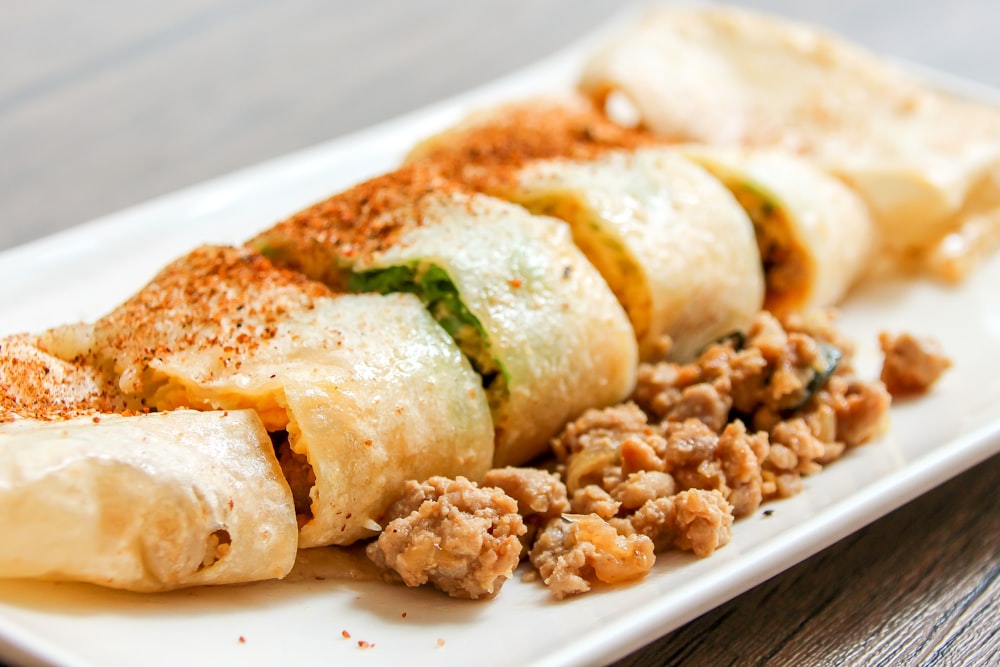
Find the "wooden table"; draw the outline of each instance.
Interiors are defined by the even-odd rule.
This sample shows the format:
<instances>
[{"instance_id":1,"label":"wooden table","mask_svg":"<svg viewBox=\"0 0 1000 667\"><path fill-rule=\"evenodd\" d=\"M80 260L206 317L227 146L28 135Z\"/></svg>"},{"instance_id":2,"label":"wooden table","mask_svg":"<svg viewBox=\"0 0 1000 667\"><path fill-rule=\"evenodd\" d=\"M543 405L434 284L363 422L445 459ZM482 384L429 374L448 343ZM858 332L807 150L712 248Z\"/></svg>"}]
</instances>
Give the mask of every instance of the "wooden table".
<instances>
[{"instance_id":1,"label":"wooden table","mask_svg":"<svg viewBox=\"0 0 1000 667\"><path fill-rule=\"evenodd\" d=\"M356 3L315 0L176 0L166 3L48 1L6 3L0 13L0 249L33 239L167 192L385 120L524 66L572 41L627 4L592 0L514 0L487 2L382 0ZM996 456L809 559L621 661L620 665L825 664L990 664L1000 652L1000 532L1000 458ZM999 5L992 0L862 2L857 0L743 2L823 24L881 51L1000 86Z\"/></svg>"}]
</instances>

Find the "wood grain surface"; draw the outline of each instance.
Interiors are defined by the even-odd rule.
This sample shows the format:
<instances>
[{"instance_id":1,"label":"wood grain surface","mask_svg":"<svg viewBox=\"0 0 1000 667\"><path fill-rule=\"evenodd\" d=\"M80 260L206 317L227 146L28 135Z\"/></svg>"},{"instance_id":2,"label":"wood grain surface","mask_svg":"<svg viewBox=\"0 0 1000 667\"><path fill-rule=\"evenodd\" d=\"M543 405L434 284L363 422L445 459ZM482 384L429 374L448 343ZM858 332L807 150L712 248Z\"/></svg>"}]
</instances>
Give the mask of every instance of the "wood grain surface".
<instances>
[{"instance_id":1,"label":"wood grain surface","mask_svg":"<svg viewBox=\"0 0 1000 667\"><path fill-rule=\"evenodd\" d=\"M195 183L397 116L531 63L569 43L631 3L593 0L519 0L472 2L456 0L333 2L318 0L177 0L167 3L141 3L124 0L7 0L0 11L0 249L13 246ZM1000 654L1000 507L998 503L999 457L994 457L804 562L661 639L619 662L624 665L995 665ZM817 22L882 52L1000 86L999 4L993 0L959 0L952 2L765 0L741 3Z\"/></svg>"}]
</instances>

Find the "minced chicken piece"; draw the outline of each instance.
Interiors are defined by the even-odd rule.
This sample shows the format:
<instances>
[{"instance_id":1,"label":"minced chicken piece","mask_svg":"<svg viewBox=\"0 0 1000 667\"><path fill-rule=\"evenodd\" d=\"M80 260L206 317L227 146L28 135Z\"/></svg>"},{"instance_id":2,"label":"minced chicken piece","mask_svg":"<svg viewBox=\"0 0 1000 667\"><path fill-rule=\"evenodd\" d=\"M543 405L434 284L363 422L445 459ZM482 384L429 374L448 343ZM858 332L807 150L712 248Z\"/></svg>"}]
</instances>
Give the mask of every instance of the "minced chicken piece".
<instances>
[{"instance_id":1,"label":"minced chicken piece","mask_svg":"<svg viewBox=\"0 0 1000 667\"><path fill-rule=\"evenodd\" d=\"M526 558L538 532L548 520L571 510L566 487L557 474L536 468L514 467L491 469L486 474L483 482L484 486L499 488L517 501L519 513L522 517L527 530L521 537L522 548L521 559Z\"/></svg>"},{"instance_id":2,"label":"minced chicken piece","mask_svg":"<svg viewBox=\"0 0 1000 667\"><path fill-rule=\"evenodd\" d=\"M275 442L275 451L282 473L289 485L291 491L298 524L300 528L313 519L311 492L316 482L315 471L305 455L295 452L291 448L286 431L279 431L271 434L272 441Z\"/></svg>"},{"instance_id":3,"label":"minced chicken piece","mask_svg":"<svg viewBox=\"0 0 1000 667\"><path fill-rule=\"evenodd\" d=\"M660 419L664 419L680 399L683 389L701 381L702 377L700 370L695 364L681 364L665 362L655 364L643 363L638 367L637 384L632 398L643 410Z\"/></svg>"},{"instance_id":4,"label":"minced chicken piece","mask_svg":"<svg viewBox=\"0 0 1000 667\"><path fill-rule=\"evenodd\" d=\"M590 590L592 578L611 585L641 578L649 572L655 560L653 543L649 537L638 533L622 534L614 526L595 514L567 515L563 518L551 519L540 534L529 557L553 595L558 599Z\"/></svg>"},{"instance_id":5,"label":"minced chicken piece","mask_svg":"<svg viewBox=\"0 0 1000 667\"><path fill-rule=\"evenodd\" d=\"M609 519L617 515L621 506L620 502L616 500L603 488L594 484L590 484L573 492L571 500L571 508L573 513L580 514L595 514L605 519Z\"/></svg>"},{"instance_id":6,"label":"minced chicken piece","mask_svg":"<svg viewBox=\"0 0 1000 667\"><path fill-rule=\"evenodd\" d=\"M764 496L766 500L785 498L793 496L801 492L803 486L801 477L798 473L792 472L779 472L770 469L762 471L762 476L763 482L762 486Z\"/></svg>"},{"instance_id":7,"label":"minced chicken piece","mask_svg":"<svg viewBox=\"0 0 1000 667\"><path fill-rule=\"evenodd\" d=\"M774 315L765 312L756 317L747 334L747 348L758 351L768 364L769 376L765 386L761 387L755 401L762 403L773 410L783 410L798 407L808 398L808 387L814 376L819 349L816 340L803 333L788 333Z\"/></svg>"},{"instance_id":8,"label":"minced chicken piece","mask_svg":"<svg viewBox=\"0 0 1000 667\"><path fill-rule=\"evenodd\" d=\"M766 460L770 447L767 435L761 432L749 434L742 422L736 421L728 425L719 438L716 450L730 491L726 498L733 508L733 515L737 518L749 515L756 511L763 500L761 462Z\"/></svg>"},{"instance_id":9,"label":"minced chicken piece","mask_svg":"<svg viewBox=\"0 0 1000 667\"><path fill-rule=\"evenodd\" d=\"M587 562L588 553L585 548L574 548L576 544L575 535L571 533L575 524L557 517L549 521L536 539L530 554L530 560L542 577L545 584L557 599L562 599L570 595L587 592L592 587L587 577L592 571Z\"/></svg>"},{"instance_id":10,"label":"minced chicken piece","mask_svg":"<svg viewBox=\"0 0 1000 667\"><path fill-rule=\"evenodd\" d=\"M646 414L633 403L626 403L609 408L588 410L579 418L565 427L559 437L553 441L552 446L557 457L562 460L594 444L594 440L607 439L620 442L625 436L630 435L642 438L655 433L649 426Z\"/></svg>"},{"instance_id":11,"label":"minced chicken piece","mask_svg":"<svg viewBox=\"0 0 1000 667\"><path fill-rule=\"evenodd\" d=\"M553 441L553 450L561 461L567 490L571 496L588 485L596 485L609 492L631 473L646 469L663 470L662 453L666 443L659 428L648 425L645 413L635 404L628 403L600 410L588 410L582 417L568 425L560 436Z\"/></svg>"},{"instance_id":12,"label":"minced chicken piece","mask_svg":"<svg viewBox=\"0 0 1000 667\"><path fill-rule=\"evenodd\" d=\"M768 455L764 462L764 467L785 471L795 471L801 474L812 474L822 468L816 461L825 455L826 449L811 431L804 419L796 418L779 422L770 431L770 445Z\"/></svg>"},{"instance_id":13,"label":"minced chicken piece","mask_svg":"<svg viewBox=\"0 0 1000 667\"><path fill-rule=\"evenodd\" d=\"M432 477L422 484L411 480L406 483L403 495L390 509L386 517L388 523L377 540L368 545L366 554L380 569L394 572L408 587L429 583L453 597L477 599L496 595L519 563L521 544L519 538L526 530L517 508L517 502L499 489L480 487L462 476L453 480L440 477Z\"/></svg>"},{"instance_id":14,"label":"minced chicken piece","mask_svg":"<svg viewBox=\"0 0 1000 667\"><path fill-rule=\"evenodd\" d=\"M623 509L627 511L635 511L649 500L672 495L676 492L676 482L670 474L664 472L644 470L630 474L627 478L616 486L611 493L611 497L618 501Z\"/></svg>"},{"instance_id":15,"label":"minced chicken piece","mask_svg":"<svg viewBox=\"0 0 1000 667\"><path fill-rule=\"evenodd\" d=\"M640 440L634 437L630 437L621 442L620 448L621 466L621 476L627 476L637 472L654 471L662 471L664 466L663 455L666 448L666 440L659 434L653 433ZM615 476L610 471L604 476L607 481Z\"/></svg>"},{"instance_id":16,"label":"minced chicken piece","mask_svg":"<svg viewBox=\"0 0 1000 667\"><path fill-rule=\"evenodd\" d=\"M782 316L781 323L787 332L804 333L818 341L831 345L841 351L842 357L838 368L844 371L853 372L852 360L855 352L855 344L851 339L834 327L834 321L837 311L830 309L823 310L812 310L805 313L792 313Z\"/></svg>"},{"instance_id":17,"label":"minced chicken piece","mask_svg":"<svg viewBox=\"0 0 1000 667\"><path fill-rule=\"evenodd\" d=\"M698 557L705 557L731 540L733 517L732 508L719 492L693 489L679 493L674 497L675 517L677 528L675 544L679 549L692 551Z\"/></svg>"},{"instance_id":18,"label":"minced chicken piece","mask_svg":"<svg viewBox=\"0 0 1000 667\"><path fill-rule=\"evenodd\" d=\"M682 422L667 422L667 444L665 452L665 460L669 470L676 470L686 467L699 465L714 456L718 440L717 434L700 420L694 419L689 419Z\"/></svg>"},{"instance_id":19,"label":"minced chicken piece","mask_svg":"<svg viewBox=\"0 0 1000 667\"><path fill-rule=\"evenodd\" d=\"M675 518L675 504L673 495L649 500L633 514L629 518L630 525L635 532L645 535L652 540L655 552L661 552L673 548L677 533L677 524Z\"/></svg>"},{"instance_id":20,"label":"minced chicken piece","mask_svg":"<svg viewBox=\"0 0 1000 667\"><path fill-rule=\"evenodd\" d=\"M881 372L881 379L892 396L896 397L920 395L927 392L945 370L951 367L952 361L943 354L939 344L934 340L914 337L907 332L895 337L886 332L880 332L879 343L885 356Z\"/></svg>"},{"instance_id":21,"label":"minced chicken piece","mask_svg":"<svg viewBox=\"0 0 1000 667\"><path fill-rule=\"evenodd\" d=\"M731 540L733 519L732 507L718 491L712 490L690 489L671 496L649 500L629 519L635 532L648 536L653 542L657 552L673 548L692 551L699 557L706 557Z\"/></svg>"},{"instance_id":22,"label":"minced chicken piece","mask_svg":"<svg viewBox=\"0 0 1000 667\"><path fill-rule=\"evenodd\" d=\"M668 412L666 418L673 421L683 421L690 418L697 419L716 432L721 431L726 425L732 404L732 400L725 392L721 392L716 385L702 382L684 388Z\"/></svg>"},{"instance_id":23,"label":"minced chicken piece","mask_svg":"<svg viewBox=\"0 0 1000 667\"><path fill-rule=\"evenodd\" d=\"M764 496L762 489L761 464L768 456L770 449L766 433L748 434L742 422L733 422L726 427L721 436L716 434L706 425L695 419L690 419L680 423L669 423L665 426L668 434L665 454L666 470L674 477L680 489L716 490L727 500L733 504L735 516L745 516L756 510Z\"/></svg>"},{"instance_id":24,"label":"minced chicken piece","mask_svg":"<svg viewBox=\"0 0 1000 667\"><path fill-rule=\"evenodd\" d=\"M566 487L560 480L558 475L536 468L505 467L493 469L487 472L482 483L486 486L499 488L517 501L518 511L522 517L540 516L546 519L558 516L570 510Z\"/></svg>"},{"instance_id":25,"label":"minced chicken piece","mask_svg":"<svg viewBox=\"0 0 1000 667\"><path fill-rule=\"evenodd\" d=\"M891 398L882 382L865 382L849 377L834 375L818 393L814 400L818 404L828 405L832 408L836 421L836 441L842 442L848 447L857 446L873 438L887 425L888 413Z\"/></svg>"}]
</instances>

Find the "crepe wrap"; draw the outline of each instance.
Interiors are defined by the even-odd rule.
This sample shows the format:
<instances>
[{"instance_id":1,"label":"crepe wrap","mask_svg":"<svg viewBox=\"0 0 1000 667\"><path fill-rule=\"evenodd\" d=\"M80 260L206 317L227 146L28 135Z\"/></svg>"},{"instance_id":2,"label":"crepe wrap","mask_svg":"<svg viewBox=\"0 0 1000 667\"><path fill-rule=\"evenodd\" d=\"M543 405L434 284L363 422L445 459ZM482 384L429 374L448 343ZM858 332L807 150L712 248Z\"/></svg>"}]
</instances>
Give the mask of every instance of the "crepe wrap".
<instances>
[{"instance_id":1,"label":"crepe wrap","mask_svg":"<svg viewBox=\"0 0 1000 667\"><path fill-rule=\"evenodd\" d=\"M296 497L302 547L349 543L378 533L382 513L395 500L404 481L436 475L482 477L493 457L492 427L488 407L477 377L452 341L412 295L340 295L293 272L275 268L269 261L247 249L203 247L169 265L138 293L95 325L95 351L101 363L112 366L123 392L142 396L152 408L255 409L279 445L279 457Z\"/></svg>"},{"instance_id":2,"label":"crepe wrap","mask_svg":"<svg viewBox=\"0 0 1000 667\"><path fill-rule=\"evenodd\" d=\"M407 158L411 163L428 162L473 188L521 204L535 213L555 216L570 223L574 241L609 284L630 317L643 359L662 358L664 335L671 336L673 357L686 360L715 338L747 326L762 303L763 285L751 223L726 189L678 152L654 142L649 135L617 126L595 110L588 101L571 95L526 100L472 113L460 123L418 144Z\"/></svg>"},{"instance_id":3,"label":"crepe wrap","mask_svg":"<svg viewBox=\"0 0 1000 667\"><path fill-rule=\"evenodd\" d=\"M627 101L643 127L670 139L726 146L770 147L808 156L849 183L865 199L880 229L883 246L902 259L916 259L946 277L961 277L962 263L934 261L934 253L959 252L954 248L940 250L946 239L972 221L975 214L961 215L972 192L981 191L985 180L996 180L1000 154L1000 111L934 90L872 53L815 28L777 17L729 8L697 7L654 11L592 56L585 66L579 87L602 105ZM986 229L966 235L974 254L977 237L991 248L1000 245L999 225L979 219ZM999 198L989 208L1000 208Z\"/></svg>"},{"instance_id":4,"label":"crepe wrap","mask_svg":"<svg viewBox=\"0 0 1000 667\"><path fill-rule=\"evenodd\" d=\"M606 278L631 316L643 358L656 359L664 334L672 338L671 357L688 360L711 341L735 330L744 330L761 307L764 288L751 223L728 191L698 166L670 148L644 148L631 152L612 151L590 161L550 160L532 162L521 171L513 198L534 211L551 214L568 221L573 227L575 240Z\"/></svg>"},{"instance_id":5,"label":"crepe wrap","mask_svg":"<svg viewBox=\"0 0 1000 667\"><path fill-rule=\"evenodd\" d=\"M61 421L20 420L0 426L0 577L83 581L126 590L153 592L195 585L236 583L284 577L295 561L297 529L291 494L281 474L267 434L257 416L251 411L209 412L179 411L136 416L96 415Z\"/></svg>"},{"instance_id":6,"label":"crepe wrap","mask_svg":"<svg viewBox=\"0 0 1000 667\"><path fill-rule=\"evenodd\" d=\"M568 227L560 221L530 215L525 209L490 197L449 190L431 174L406 169L367 183L306 210L260 235L252 244L282 262L333 283L399 266L411 269L417 282L432 272L444 274L462 303L454 307L464 312L435 313L446 322L460 315L469 323L454 332L480 368L494 364L486 380L496 434L495 465L522 464L547 450L549 441L566 422L589 408L610 405L627 397L634 386L637 352L632 327L606 283L572 242Z\"/></svg>"},{"instance_id":7,"label":"crepe wrap","mask_svg":"<svg viewBox=\"0 0 1000 667\"><path fill-rule=\"evenodd\" d=\"M859 196L838 179L821 169L812 161L780 151L767 149L727 149L698 145L683 147L684 153L704 166L727 186L746 209L754 223L765 273L766 287L765 308L777 314L831 306L839 302L862 274L872 257L876 242L876 229L866 206Z\"/></svg>"}]
</instances>

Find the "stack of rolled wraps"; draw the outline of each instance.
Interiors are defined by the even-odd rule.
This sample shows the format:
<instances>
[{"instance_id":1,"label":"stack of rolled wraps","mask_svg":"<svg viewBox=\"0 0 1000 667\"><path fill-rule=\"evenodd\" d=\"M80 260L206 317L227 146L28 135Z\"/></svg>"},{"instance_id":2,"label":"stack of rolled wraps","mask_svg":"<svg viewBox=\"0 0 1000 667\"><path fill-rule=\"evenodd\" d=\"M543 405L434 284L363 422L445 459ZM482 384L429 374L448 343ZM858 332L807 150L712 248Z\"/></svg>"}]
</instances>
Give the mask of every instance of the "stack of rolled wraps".
<instances>
[{"instance_id":1,"label":"stack of rolled wraps","mask_svg":"<svg viewBox=\"0 0 1000 667\"><path fill-rule=\"evenodd\" d=\"M649 131L675 141L705 143L728 148L777 149L806 157L844 180L865 200L880 230L883 248L906 268L916 267L949 280L958 280L1000 245L1000 115L996 108L937 91L878 56L818 29L766 15L721 6L651 11L643 20L594 55L585 65L580 88L600 105L621 110Z\"/></svg>"},{"instance_id":2,"label":"stack of rolled wraps","mask_svg":"<svg viewBox=\"0 0 1000 667\"><path fill-rule=\"evenodd\" d=\"M138 591L160 591L181 586L261 580L285 575L294 563L297 528L289 509L292 496L274 457L266 430L251 410L223 412L182 410L159 414L136 414L111 380L97 367L60 358L90 344L92 328L76 325L47 332L39 336L15 335L0 341L0 527L0 576L75 580Z\"/></svg>"},{"instance_id":3,"label":"stack of rolled wraps","mask_svg":"<svg viewBox=\"0 0 1000 667\"><path fill-rule=\"evenodd\" d=\"M522 464L541 454L565 423L588 408L612 404L628 397L634 383L637 360L635 337L627 317L599 273L573 243L568 226L552 218L533 215L520 206L468 190L444 178L437 170L416 164L370 180L307 209L258 236L250 244L272 260L327 283L349 290L416 294L440 326L451 335L481 377L493 418L496 466Z\"/></svg>"},{"instance_id":4,"label":"stack of rolled wraps","mask_svg":"<svg viewBox=\"0 0 1000 667\"><path fill-rule=\"evenodd\" d=\"M537 213L558 216L572 227L574 240L603 275L631 317L644 359L662 356L660 342L666 334L673 340L672 357L689 359L709 341L745 327L762 305L779 314L832 305L841 299L860 274L873 248L874 228L865 205L847 186L810 162L780 151L726 150L691 144L678 145L615 125L583 99L566 96L517 103L472 115L457 127L425 141L410 154L411 164L431 164L473 188L515 201Z\"/></svg>"},{"instance_id":5,"label":"stack of rolled wraps","mask_svg":"<svg viewBox=\"0 0 1000 667\"><path fill-rule=\"evenodd\" d=\"M407 479L422 479L435 474L481 477L493 461L493 429L482 384L454 343L412 295L337 294L246 249L204 246L168 266L137 294L95 324L6 339L0 348L0 377L5 394L0 435L0 523L6 536L0 551L0 572L5 576L76 579L127 589L160 590L205 583L229 583L285 576L299 547L349 543L378 533L378 519Z\"/></svg>"},{"instance_id":6,"label":"stack of rolled wraps","mask_svg":"<svg viewBox=\"0 0 1000 667\"><path fill-rule=\"evenodd\" d=\"M631 396L639 360L692 358L711 341L746 328L762 306L781 314L837 303L864 269L878 240L868 205L878 187L852 189L819 162L769 146L688 143L615 124L588 98L568 95L520 102L481 112L415 147L402 167L322 200L251 238L243 248L202 246L168 266L123 304L99 320L0 340L0 569L0 576L79 580L141 591L282 577L292 568L298 548L348 544L378 535L407 480L462 476L480 481L491 466L524 465L547 453L552 437L587 409L613 405ZM629 42L602 53L587 70L584 85L602 104L609 89L628 89L648 127L656 128L655 105L615 76L616 50L632 48ZM654 38L641 58L642 86L689 79L677 63L662 65ZM709 98L717 86L703 81Z\"/></svg>"}]
</instances>

